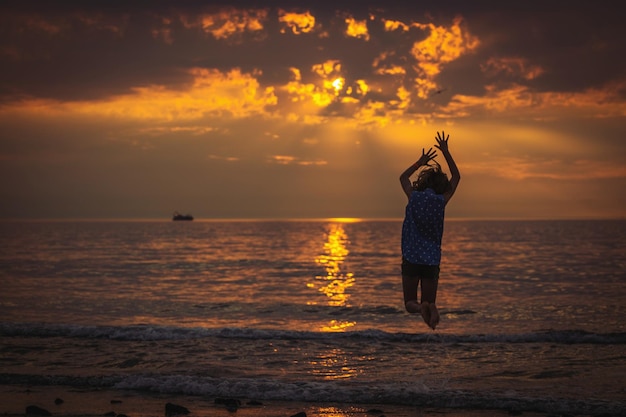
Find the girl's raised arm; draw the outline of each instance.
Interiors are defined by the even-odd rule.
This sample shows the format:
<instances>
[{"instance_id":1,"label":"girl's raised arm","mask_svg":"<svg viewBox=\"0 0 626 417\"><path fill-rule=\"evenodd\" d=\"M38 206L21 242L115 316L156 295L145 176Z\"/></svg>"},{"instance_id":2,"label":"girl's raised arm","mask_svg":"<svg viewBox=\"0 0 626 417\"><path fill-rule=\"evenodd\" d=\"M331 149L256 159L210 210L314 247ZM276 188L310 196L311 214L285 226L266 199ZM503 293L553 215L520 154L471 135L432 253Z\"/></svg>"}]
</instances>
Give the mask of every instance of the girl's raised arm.
<instances>
[{"instance_id":1,"label":"girl's raised arm","mask_svg":"<svg viewBox=\"0 0 626 417\"><path fill-rule=\"evenodd\" d=\"M450 183L450 188L443 194L445 199L446 205L452 197L455 192L457 187L460 180L460 173L458 168L450 152L448 147L448 143L449 135L446 136L444 131L440 132L442 133L437 132L436 140L437 144L435 147L441 151L445 158L449 168L451 174Z\"/></svg>"},{"instance_id":2,"label":"girl's raised arm","mask_svg":"<svg viewBox=\"0 0 626 417\"><path fill-rule=\"evenodd\" d=\"M431 148L426 152L422 148L422 154L420 158L413 164L406 169L400 176L400 182L403 190L409 199L413 189L410 179L410 176L422 166L428 164L428 162L436 157L436 152Z\"/></svg>"}]
</instances>

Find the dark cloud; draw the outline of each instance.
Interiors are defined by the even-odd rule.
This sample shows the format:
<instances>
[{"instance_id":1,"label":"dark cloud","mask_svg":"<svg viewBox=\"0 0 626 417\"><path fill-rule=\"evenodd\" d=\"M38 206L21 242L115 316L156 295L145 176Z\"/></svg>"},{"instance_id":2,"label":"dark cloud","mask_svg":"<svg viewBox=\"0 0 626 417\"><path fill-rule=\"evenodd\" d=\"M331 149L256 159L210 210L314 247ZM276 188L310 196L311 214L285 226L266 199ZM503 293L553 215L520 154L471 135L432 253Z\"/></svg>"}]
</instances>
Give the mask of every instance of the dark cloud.
<instances>
[{"instance_id":1,"label":"dark cloud","mask_svg":"<svg viewBox=\"0 0 626 417\"><path fill-rule=\"evenodd\" d=\"M624 81L626 70L626 49L621 39L626 38L626 26L619 22L618 15L600 3L594 4L587 2L548 2L520 2L519 4L530 5L529 10L519 6L521 10L512 9L484 11L467 9L464 14L465 20L471 32L483 40L484 47L478 49L476 58L483 62L492 57L513 57L524 58L530 64L539 66L544 69L544 73L531 81L518 81L529 85L539 91L582 91L589 88L596 88L614 80Z\"/></svg>"},{"instance_id":2,"label":"dark cloud","mask_svg":"<svg viewBox=\"0 0 626 417\"><path fill-rule=\"evenodd\" d=\"M412 3L400 1L375 2L347 1L326 2L280 1L114 1L3 1L0 35L0 90L4 101L21 94L66 100L89 99L128 92L133 87L156 84L179 88L191 80L182 70L194 66L225 70L235 67L248 71L263 69L267 80L284 77L288 66L305 68L330 58L341 59L344 66L355 78L368 76L375 56L382 51L394 51L398 62L410 71L412 65L404 60L419 34L383 32L380 19L367 21L373 40L369 42L344 37L331 22L340 23L347 13L365 20L372 9L380 16L399 19L450 25L454 16L462 16L464 26L484 44L473 54L453 63L440 74L443 85L453 85L456 78L471 79L473 88L464 92L477 93L480 85L490 82L479 73L480 64L491 58L516 57L545 70L533 80L510 79L541 91L578 91L603 85L612 80L621 79L626 71L626 55L623 44L626 30L611 10L590 7L588 2L508 2L478 1L426 2ZM221 7L266 7L271 11L265 24L265 38L254 39L258 34L246 32L233 39L218 40L196 28L185 27L179 18L217 10ZM276 12L279 8L309 10L317 12L318 23L330 36L322 38L316 33L298 35L279 35Z\"/></svg>"}]
</instances>

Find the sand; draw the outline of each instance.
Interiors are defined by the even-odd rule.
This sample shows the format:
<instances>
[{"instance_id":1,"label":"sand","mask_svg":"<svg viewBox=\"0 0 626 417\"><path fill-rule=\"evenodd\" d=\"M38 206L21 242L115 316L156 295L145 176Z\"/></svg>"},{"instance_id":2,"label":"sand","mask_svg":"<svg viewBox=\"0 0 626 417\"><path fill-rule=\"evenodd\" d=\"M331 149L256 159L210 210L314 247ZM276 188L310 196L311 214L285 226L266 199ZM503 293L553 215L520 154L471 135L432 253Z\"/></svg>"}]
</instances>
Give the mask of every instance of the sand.
<instances>
[{"instance_id":1,"label":"sand","mask_svg":"<svg viewBox=\"0 0 626 417\"><path fill-rule=\"evenodd\" d=\"M312 403L267 401L255 404L241 398L241 404L235 411L227 409L220 399L196 396L174 395L132 391L117 391L97 389L80 389L58 386L22 386L0 385L0 415L9 416L25 416L27 406L37 406L50 412L52 416L116 416L121 414L131 417L151 417L166 416L165 407L167 403L183 406L190 411L189 417L215 416L250 417L290 417L296 415L310 417L426 417L430 416L447 417L511 417L507 410L482 410L417 408L419 407L372 404L365 405L360 404ZM544 416L544 414L524 413L525 417Z\"/></svg>"}]
</instances>

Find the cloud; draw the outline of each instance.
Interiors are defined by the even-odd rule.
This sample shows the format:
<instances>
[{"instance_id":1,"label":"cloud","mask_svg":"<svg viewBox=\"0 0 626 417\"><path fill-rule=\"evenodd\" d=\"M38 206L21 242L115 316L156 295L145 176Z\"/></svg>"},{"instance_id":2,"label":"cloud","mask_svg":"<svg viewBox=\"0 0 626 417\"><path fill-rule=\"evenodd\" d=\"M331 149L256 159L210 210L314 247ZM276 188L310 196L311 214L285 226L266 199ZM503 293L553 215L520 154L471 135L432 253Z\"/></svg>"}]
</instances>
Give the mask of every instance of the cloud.
<instances>
[{"instance_id":1,"label":"cloud","mask_svg":"<svg viewBox=\"0 0 626 417\"><path fill-rule=\"evenodd\" d=\"M115 96L98 101L73 101L61 102L53 100L31 99L0 107L0 113L13 113L37 115L73 114L88 116L96 116L137 120L151 120L165 122L176 120L194 120L206 117L222 117L243 118L258 114L266 114L266 109L276 105L276 97L271 87L261 88L254 75L242 73L240 69L234 69L225 73L220 71L201 68L193 68L187 71L193 78L193 83L185 90L173 90L163 86L156 85L144 87L135 87L131 94Z\"/></svg>"},{"instance_id":2,"label":"cloud","mask_svg":"<svg viewBox=\"0 0 626 417\"><path fill-rule=\"evenodd\" d=\"M540 120L583 118L595 118L599 119L621 117L626 116L626 103L619 96L624 87L621 83L617 85L608 85L601 89L590 89L586 91L569 93L563 92L541 92L533 91L529 87L517 84L513 84L503 88L492 85L485 86L486 94L481 96L454 95L448 104L436 114L440 117L445 118L502 116L507 115L514 111L517 117Z\"/></svg>"},{"instance_id":3,"label":"cloud","mask_svg":"<svg viewBox=\"0 0 626 417\"><path fill-rule=\"evenodd\" d=\"M219 160L229 162L236 162L240 161L240 158L235 156L223 156L211 154L207 156L207 158L213 160Z\"/></svg>"},{"instance_id":4,"label":"cloud","mask_svg":"<svg viewBox=\"0 0 626 417\"><path fill-rule=\"evenodd\" d=\"M216 86L227 82L216 74L230 74L237 69L266 94L265 105L288 104L276 103L278 90L287 91L291 103L300 102L300 111L313 111L301 117L311 119L322 113L319 108L329 108L327 115L345 117L367 114L373 108L388 108L402 118L401 108L423 114L427 112L446 118L472 116L477 113L529 107L538 97L529 85L521 83L539 80L549 70L523 57L491 57L476 66L484 75L492 79L482 95L470 95L448 90L453 100L439 109L426 101L439 91L448 66L479 50L483 43L470 29L467 19L457 16L448 23L421 22L407 16L405 21L388 19L381 12L371 12L367 20L359 20L349 15L341 20L327 20L325 25L341 24L349 38L371 44L375 35L378 48L370 49L369 63L369 74L351 62L354 57L343 50L339 55L328 49L336 58L304 64L301 55L293 54L292 65L281 69L300 72L299 79L260 86L271 73L277 73L269 55L267 62L260 59L250 66L228 65L228 61L241 64L252 49L265 50L264 40L276 30L281 34L307 34L321 25L313 10L290 11L282 8L259 7L244 9L222 5L194 14L183 8L164 9L145 14L148 22L146 32L154 39L161 39L168 57L177 52L171 46L188 48L218 48L222 56L220 68L203 65L180 67L168 66L167 59L158 61L163 67L150 69L141 85L136 78L123 86L120 78L116 88L126 89L126 95L109 88L109 93L126 99L126 104L109 97L111 108L106 110L105 100L99 100L92 106L83 106L86 111L114 113L156 118L199 117L204 111L213 112L220 106L228 113L246 115L255 105L244 99L224 100L224 91ZM129 41L139 36L129 13L100 13L80 11L80 13L63 15L19 15L27 30L39 30L51 36L68 38L80 33L90 37L87 27L116 34ZM174 93L185 85L199 82L198 70L215 79L213 91L204 87L198 92L206 92L207 99L202 103L192 91L184 98ZM8 44L0 48L9 61L33 54L29 50ZM75 82L69 78L46 82L46 73L40 82L43 89L58 88ZM387 47L378 31L370 32L379 23L394 42ZM554 102L565 104L565 96L544 95L542 100L549 105ZM169 98L179 102L180 111L155 104ZM18 82L9 87L16 93L21 88L37 88L37 83L22 84ZM247 39L257 46L239 52L235 49ZM322 48L343 47L341 39L336 39ZM83 88L63 88L64 93L80 94ZM199 34L209 35L216 43L205 44ZM182 39L191 39L195 43L187 45L176 44ZM48 61L54 62L57 51L52 50ZM311 100L316 106L301 106L305 100ZM107 80L117 81L106 75L102 88L106 86ZM103 45L117 41L109 36ZM281 25L275 28L270 22L274 19ZM237 111L236 104L241 104L245 111ZM139 106L147 109L142 116ZM229 47L234 52L226 56ZM348 106L337 106L338 101ZM34 89L29 95L38 95ZM234 78L235 74L221 77ZM291 108L288 114L296 115Z\"/></svg>"},{"instance_id":5,"label":"cloud","mask_svg":"<svg viewBox=\"0 0 626 417\"><path fill-rule=\"evenodd\" d=\"M481 65L481 69L490 76L494 77L503 74L512 77L520 77L526 80L531 80L535 79L545 72L540 66L529 64L527 60L523 58L505 57L501 58L491 58L485 63Z\"/></svg>"},{"instance_id":6,"label":"cloud","mask_svg":"<svg viewBox=\"0 0 626 417\"><path fill-rule=\"evenodd\" d=\"M441 26L436 26L432 24L414 24L417 28L430 31L425 40L415 42L411 51L416 62L415 66L419 69L418 76L415 81L417 93L420 98L427 98L431 92L437 89L437 84L434 79L442 70L443 66L457 59L463 55L470 52L478 47L480 43L477 37L473 36L461 27L462 19L457 18L449 28Z\"/></svg>"},{"instance_id":7,"label":"cloud","mask_svg":"<svg viewBox=\"0 0 626 417\"><path fill-rule=\"evenodd\" d=\"M94 78L101 79L100 88L120 91L140 88L139 84L185 83L182 68L204 67L208 70L215 69L223 72L237 67L247 72L273 70L271 47L266 42L269 36L310 33L322 26L312 11L297 12L261 7L246 9L214 5L211 10L192 13L185 9L116 11L106 13L82 10L72 14L41 15L36 13L21 16L8 27L12 35L0 47L1 55L15 63L4 70L15 79L33 74L21 73L23 66L15 62L30 57L32 63L39 62L49 71L38 74L41 78L35 83L12 83L10 89L17 93L52 97L67 93L88 95L97 86L87 83ZM326 26L336 25L341 31L326 32L327 41L314 44L312 38L307 43L318 50L327 49L343 67L347 86L366 78L368 66L380 76L407 77L405 88L416 91L418 97L425 98L437 85L435 78L445 65L475 47L476 41L462 25L462 19L455 19L450 26L414 22L404 23L399 27L409 28L417 38L426 37L402 49L401 45L407 41L402 33L396 34L401 43L394 43L394 48L381 51L363 47L360 60L368 65L355 65L354 54L346 54L346 41L351 39L367 43L373 38L368 26L382 24L383 19L371 13L368 21L349 16L342 19L327 18ZM300 50L290 55L281 55L281 60L292 60L291 67L300 67L306 58ZM36 44L25 34L40 29L46 35ZM148 48L128 50L125 45L147 44L146 36L155 43ZM249 65L251 52L261 54L254 64ZM92 41L103 53L98 54L93 47L85 48ZM211 55L202 58L204 49ZM41 48L48 43L52 48ZM279 27L272 23L275 18ZM410 71L418 74L406 75Z\"/></svg>"},{"instance_id":8,"label":"cloud","mask_svg":"<svg viewBox=\"0 0 626 417\"><path fill-rule=\"evenodd\" d=\"M487 161L473 162L464 166L464 172L471 175L494 175L498 177L518 181L533 179L545 179L567 181L617 179L626 177L626 166L620 164L603 162L592 160L577 160L571 161L560 159L538 159L534 157L491 157Z\"/></svg>"},{"instance_id":9,"label":"cloud","mask_svg":"<svg viewBox=\"0 0 626 417\"><path fill-rule=\"evenodd\" d=\"M312 166L320 166L327 165L329 161L321 160L304 160L300 158L294 156L288 155L272 155L268 160L268 162L280 165L289 165Z\"/></svg>"},{"instance_id":10,"label":"cloud","mask_svg":"<svg viewBox=\"0 0 626 417\"><path fill-rule=\"evenodd\" d=\"M366 20L357 20L352 17L349 17L345 19L346 26L347 24L346 31L346 36L362 39L366 41L370 41L370 36L368 31L367 22Z\"/></svg>"},{"instance_id":11,"label":"cloud","mask_svg":"<svg viewBox=\"0 0 626 417\"><path fill-rule=\"evenodd\" d=\"M247 33L255 34L264 30L264 22L267 18L268 11L265 9L251 9L245 10L233 8L225 8L215 13L205 14L198 17L199 22L197 21L193 25L186 19L186 27L193 27L198 25L204 33L209 34L218 40L225 39L230 39L237 36L239 41L242 34Z\"/></svg>"},{"instance_id":12,"label":"cloud","mask_svg":"<svg viewBox=\"0 0 626 417\"><path fill-rule=\"evenodd\" d=\"M308 11L301 13L289 12L279 8L278 15L278 20L281 24L280 33L285 33L290 32L296 35L312 32L316 29L316 18Z\"/></svg>"}]
</instances>

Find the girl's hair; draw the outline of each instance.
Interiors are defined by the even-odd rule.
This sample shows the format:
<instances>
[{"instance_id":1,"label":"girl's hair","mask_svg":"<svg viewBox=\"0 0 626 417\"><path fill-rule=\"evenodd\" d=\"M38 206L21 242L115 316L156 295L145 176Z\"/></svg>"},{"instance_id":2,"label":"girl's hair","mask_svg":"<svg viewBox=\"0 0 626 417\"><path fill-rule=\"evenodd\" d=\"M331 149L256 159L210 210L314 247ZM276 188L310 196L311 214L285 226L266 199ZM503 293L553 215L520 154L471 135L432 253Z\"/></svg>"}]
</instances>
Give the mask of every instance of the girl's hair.
<instances>
[{"instance_id":1,"label":"girl's hair","mask_svg":"<svg viewBox=\"0 0 626 417\"><path fill-rule=\"evenodd\" d=\"M419 173L416 181L413 182L413 189L419 191L423 191L430 187L436 194L443 194L449 189L450 183L446 174L442 170L438 163L434 162L434 165L428 165L423 169Z\"/></svg>"}]
</instances>

